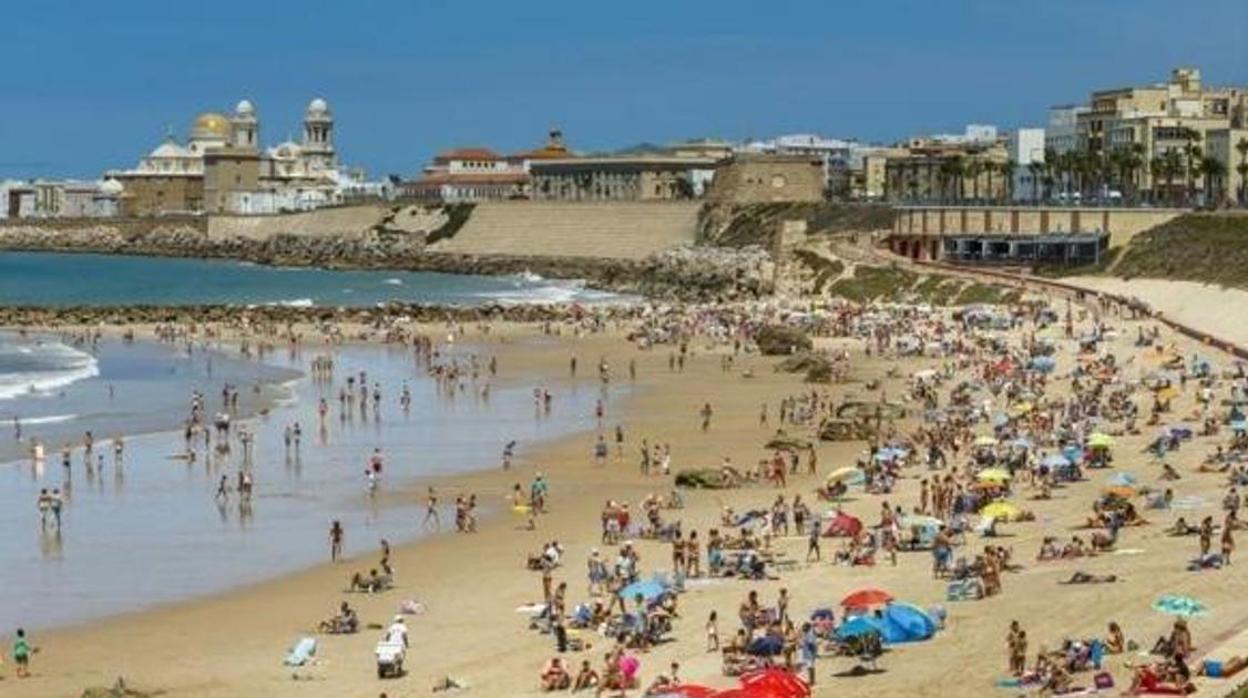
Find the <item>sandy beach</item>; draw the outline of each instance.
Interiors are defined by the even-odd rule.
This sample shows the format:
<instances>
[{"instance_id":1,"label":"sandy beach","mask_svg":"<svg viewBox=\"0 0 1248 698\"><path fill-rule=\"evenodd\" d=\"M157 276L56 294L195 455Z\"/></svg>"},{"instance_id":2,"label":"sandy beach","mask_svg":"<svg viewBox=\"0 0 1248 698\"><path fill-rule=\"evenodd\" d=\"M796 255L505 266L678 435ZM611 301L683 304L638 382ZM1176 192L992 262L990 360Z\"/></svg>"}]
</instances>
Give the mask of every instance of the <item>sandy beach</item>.
<instances>
[{"instance_id":1,"label":"sandy beach","mask_svg":"<svg viewBox=\"0 0 1248 698\"><path fill-rule=\"evenodd\" d=\"M476 534L438 534L395 549L396 589L376 595L343 594L349 574L377 564L377 543L346 531L347 560L184 603L36 634L33 679L3 681L5 696L78 696L86 686L110 685L121 676L133 687L174 696L424 696L445 676L467 683L466 696L540 695L538 672L554 651L552 637L533 632L517 607L541 601L540 575L525 569L525 557L555 539L566 549L554 579L568 582L570 606L587 599L585 562L591 548L599 545L599 514L606 499L638 503L649 494L670 492L672 479L638 473L640 439L672 445L673 469L717 466L726 455L744 468L771 454L762 446L774 432L779 399L815 389L837 399L875 399L866 383L878 379L881 393L901 397L911 373L942 366L941 358L865 357L860 340L821 340L829 347L850 349L853 375L849 383L813 386L794 375L772 371L777 359L748 355L724 371L723 349L695 340L684 372L669 371L669 345L641 351L614 332L538 343L518 341L536 328L516 327L483 336L470 329L464 338L497 354L503 379L529 381L543 375L558 390L598 390L595 362L605 357L619 382L629 361L636 361L637 377L625 399L608 402L605 425L625 428L624 457L593 463L594 433L581 433L522 454L509 472L493 469L433 481L445 503L470 492L499 514L484 517ZM1004 575L1002 594L979 601L945 602L944 581L932 579L929 552L901 553L895 568L882 559L874 566L837 566L827 561L841 541L824 538L824 562L804 564L805 537L778 538L772 545L796 564L769 581L715 580L694 584L681 597L672 639L641 656L642 685L678 661L682 678L728 688L736 680L721 676L719 654L705 652L705 620L716 609L723 638L736 631L735 608L751 589L768 605L787 587L795 617L831 605L854 588L876 585L920 606L945 605L948 625L929 642L894 647L879 660L880 673L845 679L831 676L854 665L852 658L820 658L815 695L990 695L1006 671L1005 636L1010 619L1022 622L1035 649L1058 646L1064 638L1102 636L1111 619L1144 648L1168 631L1172 619L1149 608L1161 593L1189 593L1213 611L1192 621L1194 641L1202 654L1248 622L1248 612L1238 611L1234 568L1200 573L1184 570L1195 553L1194 539L1168 537L1164 530L1178 513L1192 521L1217 513L1225 477L1194 473L1194 466L1216 440L1202 437L1166 458L1184 477L1169 485L1191 511L1146 512L1150 525L1124 529L1117 551L1090 558L1040 563L1034 559L1044 535L1067 539L1088 516L1109 472L1130 471L1154 485L1159 467L1142 449L1155 433L1147 428L1141 435L1118 438L1113 471L1090 471L1090 481L1065 485L1046 501L1013 500L1035 513L1036 521L1004 524L994 543L1011 547L1022 571ZM403 599L420 600L428 611L408 618L411 643L406 678L382 682L375 677L372 651L380 629L347 636L320 636L315 661L298 669L281 666L285 651L346 599L356 607L364 624L387 625ZM813 497L826 472L855 462L865 442L820 443L818 448L820 475L795 475L783 491L761 484L720 491L686 491L686 509L671 513L687 531L716 528L724 505L739 511L768 507L777 494L801 494L818 513L832 508ZM910 468L885 497L852 491L843 508L872 525L884 501L909 509L917 505L921 468ZM506 509L513 485L527 487L538 470L550 481L550 510L531 532ZM1132 345L1138 322L1110 316L1106 322L1117 331L1106 348L1130 363L1128 376L1153 369ZM670 544L638 540L642 570L670 569ZM1060 586L1075 570L1121 577L1115 585ZM612 641L589 634L593 649L567 657L574 667L584 658L597 667ZM1075 345L1053 328L1061 377L1073 363ZM1121 687L1131 680L1126 662L1142 660L1130 653L1106 661ZM1181 357L1202 349L1162 330L1161 339ZM1172 410L1176 422L1193 409L1193 389L1186 389ZM712 425L702 432L697 411L707 401L715 406ZM423 500L422 486L394 496ZM758 423L762 404L772 412L769 427ZM578 378L568 378L570 357L580 360ZM904 419L896 428L903 434L916 422ZM307 536L324 539L325 530L309 530ZM971 549L984 544L968 534Z\"/></svg>"}]
</instances>

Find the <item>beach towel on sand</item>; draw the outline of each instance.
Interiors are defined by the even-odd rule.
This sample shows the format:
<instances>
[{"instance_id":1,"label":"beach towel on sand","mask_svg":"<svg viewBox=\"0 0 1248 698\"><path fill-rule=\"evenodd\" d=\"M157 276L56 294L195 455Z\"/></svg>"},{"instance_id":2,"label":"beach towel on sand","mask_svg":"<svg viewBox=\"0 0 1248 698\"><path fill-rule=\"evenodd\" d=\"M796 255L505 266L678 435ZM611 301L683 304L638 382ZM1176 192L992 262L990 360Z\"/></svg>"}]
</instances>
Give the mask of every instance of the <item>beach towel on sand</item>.
<instances>
[{"instance_id":1,"label":"beach towel on sand","mask_svg":"<svg viewBox=\"0 0 1248 698\"><path fill-rule=\"evenodd\" d=\"M317 640L312 637L302 637L294 646L290 651L284 660L284 664L288 666L302 666L308 662L315 654L317 644Z\"/></svg>"}]
</instances>

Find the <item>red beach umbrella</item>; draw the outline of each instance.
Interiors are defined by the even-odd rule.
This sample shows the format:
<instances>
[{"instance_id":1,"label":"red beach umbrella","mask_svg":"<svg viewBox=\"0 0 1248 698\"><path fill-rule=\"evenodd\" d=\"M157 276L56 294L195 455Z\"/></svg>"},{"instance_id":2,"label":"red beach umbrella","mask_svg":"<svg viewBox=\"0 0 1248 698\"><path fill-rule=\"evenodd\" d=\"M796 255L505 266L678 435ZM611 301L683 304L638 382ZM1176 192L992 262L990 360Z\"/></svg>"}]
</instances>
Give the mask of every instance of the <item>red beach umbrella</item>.
<instances>
[{"instance_id":1,"label":"red beach umbrella","mask_svg":"<svg viewBox=\"0 0 1248 698\"><path fill-rule=\"evenodd\" d=\"M864 588L855 591L846 596L841 602L841 606L845 608L868 608L884 605L895 599L889 592L876 588Z\"/></svg>"},{"instance_id":2,"label":"red beach umbrella","mask_svg":"<svg viewBox=\"0 0 1248 698\"><path fill-rule=\"evenodd\" d=\"M799 677L788 671L775 668L769 668L742 675L740 679L742 688L757 698L809 698L811 694L809 686Z\"/></svg>"}]
</instances>

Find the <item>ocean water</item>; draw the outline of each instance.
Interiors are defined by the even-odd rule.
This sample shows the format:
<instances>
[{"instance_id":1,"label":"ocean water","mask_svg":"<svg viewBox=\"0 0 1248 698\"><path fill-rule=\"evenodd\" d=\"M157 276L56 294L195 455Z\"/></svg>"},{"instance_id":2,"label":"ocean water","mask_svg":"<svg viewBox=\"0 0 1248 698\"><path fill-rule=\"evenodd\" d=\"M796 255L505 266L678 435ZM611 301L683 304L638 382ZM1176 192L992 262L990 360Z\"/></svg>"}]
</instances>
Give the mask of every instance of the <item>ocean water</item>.
<instances>
[{"instance_id":1,"label":"ocean water","mask_svg":"<svg viewBox=\"0 0 1248 698\"><path fill-rule=\"evenodd\" d=\"M239 388L241 412L251 412L256 405L274 400L283 390L279 384L300 377L299 371L201 351L188 354L184 347L146 342L127 344L117 340L103 341L95 346L85 346L46 335L23 337L12 331L0 331L0 463L28 455L35 439L42 443L49 460L65 445L81 446L88 431L97 439L178 427L187 414L189 394L196 390L212 398L227 384Z\"/></svg>"},{"instance_id":2,"label":"ocean water","mask_svg":"<svg viewBox=\"0 0 1248 698\"><path fill-rule=\"evenodd\" d=\"M514 304L566 302L597 303L619 301L622 296L585 288L581 281L549 280L530 274L499 277L399 271L335 271L311 268L272 267L232 261L113 255L19 252L0 252L0 305L69 306L77 305L110 306L141 304L180 305L203 304L321 306L370 306L389 301L470 306L494 302Z\"/></svg>"},{"instance_id":3,"label":"ocean water","mask_svg":"<svg viewBox=\"0 0 1248 698\"><path fill-rule=\"evenodd\" d=\"M422 497L396 493L421 486L433 477L498 466L504 443L517 439L519 457L542 441L584 432L588 458L595 428L594 402L602 397L610 407L628 388L601 389L596 380L539 382L533 377L510 375L502 360L499 379L465 379L462 391L446 394L417 366L409 349L380 346L350 346L335 350L336 381L314 381L306 373L314 353L269 355L263 363L156 344L106 340L94 348L2 335L0 355L20 355L27 382L50 386L0 399L0 442L10 454L0 473L0 627L55 627L219 591L293 571L327 560L327 530L332 519L343 521L347 554L366 553L364 561L342 566L344 586L350 573L375 565L379 538L397 543L424 535ZM210 412L220 409L222 385L238 386L246 409L266 400L276 405L246 422L256 435L251 465L256 493L247 507L233 494L224 503L213 497L222 474L233 484L244 460L238 443L228 454L211 456L201 446L195 463L174 457L185 448L178 426L194 389L203 392ZM340 409L336 395L346 376L361 372L384 387L380 412ZM41 526L36 499L44 488L59 488L67 494L62 529ZM386 463L378 496L369 496L364 471L373 448L381 448ZM45 461L37 462L22 453L32 435L51 444ZM555 398L550 414L535 407L533 389L550 388ZM453 527L455 490L443 490L443 528ZM286 450L283 431L297 421L304 431L299 447ZM96 455L88 468L81 437L88 427L96 434ZM122 463L114 463L111 437L127 433ZM501 496L481 499L482 514L506 508ZM403 383L409 386L414 403L406 412L397 404ZM80 370L78 380L51 385L53 373ZM59 443L73 444L70 469L61 467ZM316 410L321 397L329 398L330 414L322 424ZM23 442L13 439L13 415L23 420ZM535 473L518 467L514 478L527 485ZM49 357L45 368L30 364L41 351ZM490 382L488 399L480 390Z\"/></svg>"}]
</instances>

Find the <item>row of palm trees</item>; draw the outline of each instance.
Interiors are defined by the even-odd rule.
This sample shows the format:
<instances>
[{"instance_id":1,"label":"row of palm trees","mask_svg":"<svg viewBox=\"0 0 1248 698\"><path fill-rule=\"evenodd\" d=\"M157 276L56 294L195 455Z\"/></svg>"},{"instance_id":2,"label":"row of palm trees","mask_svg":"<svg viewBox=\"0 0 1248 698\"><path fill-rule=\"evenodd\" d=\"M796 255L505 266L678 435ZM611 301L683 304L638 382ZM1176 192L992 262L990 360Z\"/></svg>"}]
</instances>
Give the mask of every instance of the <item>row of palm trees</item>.
<instances>
[{"instance_id":1,"label":"row of palm trees","mask_svg":"<svg viewBox=\"0 0 1248 698\"><path fill-rule=\"evenodd\" d=\"M1015 176L1018 166L1017 162L1010 160L1002 162L975 157L955 156L942 161L935 172L936 192L929 192L945 201L959 203L981 203L997 201L1002 202L1011 200L1013 196ZM911 199L918 199L920 186L916 175L912 172L905 184ZM1000 186L993 186L998 176Z\"/></svg>"},{"instance_id":2,"label":"row of palm trees","mask_svg":"<svg viewBox=\"0 0 1248 698\"><path fill-rule=\"evenodd\" d=\"M1028 163L1032 201L1087 201L1101 197L1108 191L1118 192L1123 202L1130 205L1147 202L1153 205L1190 206L1196 204L1198 188L1206 205L1215 205L1234 197L1241 206L1248 206L1248 140L1243 137L1234 145L1240 160L1232 168L1239 174L1240 184L1238 192L1225 191L1231 167L1206 155L1201 145L1201 132L1184 128L1178 135L1183 145L1170 147L1150 159L1142 142L1101 153L1074 151L1059 153L1050 148L1045 150L1044 161ZM931 192L944 201L955 203L981 203L1012 200L1018 164L1012 160L998 162L976 157L955 156L941 162L936 172L937 192ZM911 199L918 199L918 179L912 176L906 183ZM1000 175L1002 186L994 188L994 177ZM984 197L980 195L980 184L985 178ZM1145 173L1152 185L1146 187Z\"/></svg>"}]
</instances>

